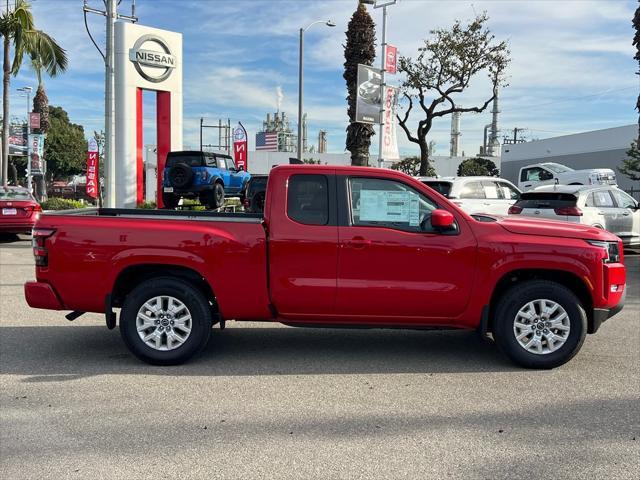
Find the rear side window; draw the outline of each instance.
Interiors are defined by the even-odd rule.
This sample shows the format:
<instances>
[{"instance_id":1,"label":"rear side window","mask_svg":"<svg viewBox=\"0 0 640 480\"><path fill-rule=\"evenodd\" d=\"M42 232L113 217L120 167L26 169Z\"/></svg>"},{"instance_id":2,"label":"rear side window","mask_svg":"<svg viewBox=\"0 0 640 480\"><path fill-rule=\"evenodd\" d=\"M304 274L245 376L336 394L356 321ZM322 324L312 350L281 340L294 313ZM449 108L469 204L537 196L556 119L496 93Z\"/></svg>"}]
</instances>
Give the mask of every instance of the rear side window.
<instances>
[{"instance_id":1,"label":"rear side window","mask_svg":"<svg viewBox=\"0 0 640 480\"><path fill-rule=\"evenodd\" d=\"M217 167L217 163L215 157L208 155L206 155L205 158L206 166L214 168Z\"/></svg>"},{"instance_id":2,"label":"rear side window","mask_svg":"<svg viewBox=\"0 0 640 480\"><path fill-rule=\"evenodd\" d=\"M594 203L596 207L607 208L611 208L615 207L613 199L608 191L597 191L593 193L594 199Z\"/></svg>"},{"instance_id":3,"label":"rear side window","mask_svg":"<svg viewBox=\"0 0 640 480\"><path fill-rule=\"evenodd\" d=\"M433 189L447 198L449 197L451 190L452 186L451 182L437 181L423 181L423 183Z\"/></svg>"},{"instance_id":4,"label":"rear side window","mask_svg":"<svg viewBox=\"0 0 640 480\"><path fill-rule=\"evenodd\" d=\"M473 181L465 184L460 194L460 199L486 199L485 191L481 181Z\"/></svg>"},{"instance_id":5,"label":"rear side window","mask_svg":"<svg viewBox=\"0 0 640 480\"><path fill-rule=\"evenodd\" d=\"M200 155L173 155L169 154L166 165L167 164L168 167L172 167L180 163L184 163L192 167L197 167L202 166L203 157Z\"/></svg>"},{"instance_id":6,"label":"rear side window","mask_svg":"<svg viewBox=\"0 0 640 480\"><path fill-rule=\"evenodd\" d=\"M503 199L503 193L500 188L498 183L495 181L483 181L482 183L485 194L486 199Z\"/></svg>"},{"instance_id":7,"label":"rear side window","mask_svg":"<svg viewBox=\"0 0 640 480\"><path fill-rule=\"evenodd\" d=\"M287 202L287 214L290 219L305 225L328 225L329 216L328 180L326 176L322 175L293 175L288 179Z\"/></svg>"},{"instance_id":8,"label":"rear side window","mask_svg":"<svg viewBox=\"0 0 640 480\"><path fill-rule=\"evenodd\" d=\"M516 202L516 205L524 209L552 209L566 207L572 207L576 206L577 198L575 195L563 193L545 192L531 192L522 194L520 200Z\"/></svg>"},{"instance_id":9,"label":"rear side window","mask_svg":"<svg viewBox=\"0 0 640 480\"><path fill-rule=\"evenodd\" d=\"M226 158L222 157L218 157L217 160L218 168L227 170Z\"/></svg>"}]
</instances>

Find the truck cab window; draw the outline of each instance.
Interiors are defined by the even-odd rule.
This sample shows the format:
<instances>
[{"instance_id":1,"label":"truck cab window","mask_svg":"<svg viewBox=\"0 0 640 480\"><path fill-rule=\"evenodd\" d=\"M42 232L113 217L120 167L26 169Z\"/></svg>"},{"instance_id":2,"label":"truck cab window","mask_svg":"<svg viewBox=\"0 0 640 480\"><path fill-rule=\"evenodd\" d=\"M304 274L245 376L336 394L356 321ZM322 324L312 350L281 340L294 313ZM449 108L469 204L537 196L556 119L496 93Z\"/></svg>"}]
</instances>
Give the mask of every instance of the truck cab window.
<instances>
[{"instance_id":1,"label":"truck cab window","mask_svg":"<svg viewBox=\"0 0 640 480\"><path fill-rule=\"evenodd\" d=\"M423 232L428 230L428 220L432 211L437 208L437 204L406 185L397 181L369 178L351 178L350 183L351 225L356 226L380 226L408 231Z\"/></svg>"},{"instance_id":2,"label":"truck cab window","mask_svg":"<svg viewBox=\"0 0 640 480\"><path fill-rule=\"evenodd\" d=\"M329 216L328 181L326 176L322 175L308 175L294 175L290 177L288 181L287 200L287 214L290 219L305 225L327 225Z\"/></svg>"}]
</instances>

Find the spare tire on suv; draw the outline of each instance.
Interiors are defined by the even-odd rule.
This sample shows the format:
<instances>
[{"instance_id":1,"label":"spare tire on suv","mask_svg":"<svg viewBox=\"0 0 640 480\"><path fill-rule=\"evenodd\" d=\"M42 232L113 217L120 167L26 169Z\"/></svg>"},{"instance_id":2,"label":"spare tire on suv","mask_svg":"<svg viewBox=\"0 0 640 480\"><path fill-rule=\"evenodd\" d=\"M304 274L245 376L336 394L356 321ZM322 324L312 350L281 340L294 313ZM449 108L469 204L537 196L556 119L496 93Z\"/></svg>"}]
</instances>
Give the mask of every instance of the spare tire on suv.
<instances>
[{"instance_id":1,"label":"spare tire on suv","mask_svg":"<svg viewBox=\"0 0 640 480\"><path fill-rule=\"evenodd\" d=\"M190 166L184 163L178 163L172 167L170 171L168 176L170 185L176 188L184 188L190 185L193 179L193 172Z\"/></svg>"}]
</instances>

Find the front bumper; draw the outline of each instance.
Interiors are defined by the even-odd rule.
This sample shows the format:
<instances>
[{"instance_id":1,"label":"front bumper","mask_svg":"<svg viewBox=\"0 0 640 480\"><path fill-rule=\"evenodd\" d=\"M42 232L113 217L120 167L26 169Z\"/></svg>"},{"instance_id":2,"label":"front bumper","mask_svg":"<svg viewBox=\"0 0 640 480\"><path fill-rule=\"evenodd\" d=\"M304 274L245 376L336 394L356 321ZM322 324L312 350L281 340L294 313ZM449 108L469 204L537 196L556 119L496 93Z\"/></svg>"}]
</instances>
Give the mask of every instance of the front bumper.
<instances>
[{"instance_id":1,"label":"front bumper","mask_svg":"<svg viewBox=\"0 0 640 480\"><path fill-rule=\"evenodd\" d=\"M604 322L618 313L623 309L625 303L626 297L626 284L620 300L618 304L611 308L594 308L592 322L590 322L588 332L590 334L596 333L597 331Z\"/></svg>"},{"instance_id":2,"label":"front bumper","mask_svg":"<svg viewBox=\"0 0 640 480\"><path fill-rule=\"evenodd\" d=\"M31 281L25 283L24 288L26 301L30 307L34 308L54 310L64 310L65 308L51 285L41 282L35 282Z\"/></svg>"}]
</instances>

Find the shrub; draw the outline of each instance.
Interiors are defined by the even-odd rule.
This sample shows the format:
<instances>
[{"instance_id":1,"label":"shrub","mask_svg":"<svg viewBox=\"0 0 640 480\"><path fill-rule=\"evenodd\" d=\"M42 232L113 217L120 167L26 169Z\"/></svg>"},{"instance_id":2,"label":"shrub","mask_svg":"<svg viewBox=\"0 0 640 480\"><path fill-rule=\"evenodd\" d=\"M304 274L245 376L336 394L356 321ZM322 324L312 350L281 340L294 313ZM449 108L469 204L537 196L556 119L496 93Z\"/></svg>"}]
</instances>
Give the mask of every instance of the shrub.
<instances>
[{"instance_id":1,"label":"shrub","mask_svg":"<svg viewBox=\"0 0 640 480\"><path fill-rule=\"evenodd\" d=\"M53 197L55 198L50 198L46 201L41 203L42 210L64 210L84 208L91 207L91 205L75 200L69 199L59 198Z\"/></svg>"},{"instance_id":2,"label":"shrub","mask_svg":"<svg viewBox=\"0 0 640 480\"><path fill-rule=\"evenodd\" d=\"M156 209L157 207L156 202L150 201L146 201L137 206L138 209Z\"/></svg>"}]
</instances>

